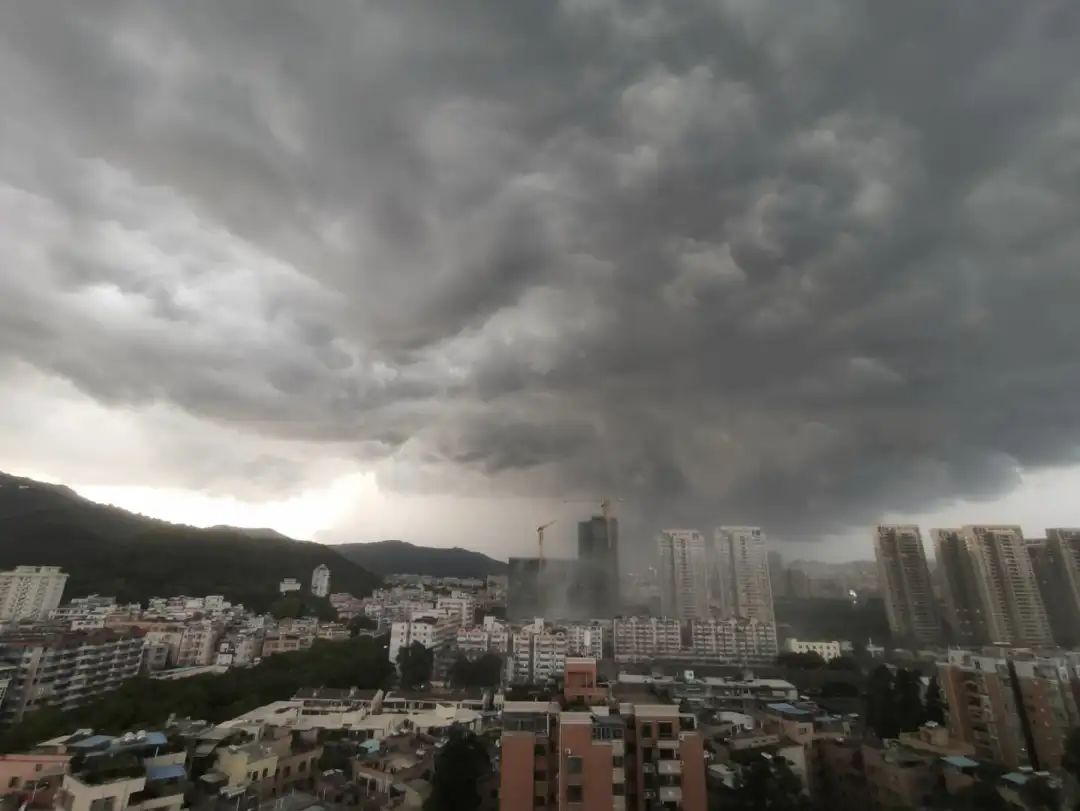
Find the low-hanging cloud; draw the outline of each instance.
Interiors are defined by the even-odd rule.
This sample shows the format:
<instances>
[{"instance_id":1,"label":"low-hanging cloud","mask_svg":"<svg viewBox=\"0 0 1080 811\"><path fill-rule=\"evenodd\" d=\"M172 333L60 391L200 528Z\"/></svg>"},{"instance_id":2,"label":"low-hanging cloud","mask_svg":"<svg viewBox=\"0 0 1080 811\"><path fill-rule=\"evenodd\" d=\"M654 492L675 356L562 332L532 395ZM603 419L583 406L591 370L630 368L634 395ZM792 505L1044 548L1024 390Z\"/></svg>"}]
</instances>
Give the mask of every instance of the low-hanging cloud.
<instances>
[{"instance_id":1,"label":"low-hanging cloud","mask_svg":"<svg viewBox=\"0 0 1080 811\"><path fill-rule=\"evenodd\" d=\"M829 0L813 3L568 0L558 3L182 3L114 1L86 13L78 2L2 4L0 16L0 373L63 380L109 409L172 409L187 416L154 426L216 425L244 441L197 457L161 452L160 480L189 483L213 468L213 489L277 496L308 484L328 456L378 471L387 485L451 492L478 476L494 490L520 495L619 492L652 524L737 517L791 538L836 530L891 510L924 509L950 497L991 497L1015 486L1018 469L1076 463L1080 434L1080 229L1080 7L1071 0L1044 3Z\"/></svg>"}]
</instances>

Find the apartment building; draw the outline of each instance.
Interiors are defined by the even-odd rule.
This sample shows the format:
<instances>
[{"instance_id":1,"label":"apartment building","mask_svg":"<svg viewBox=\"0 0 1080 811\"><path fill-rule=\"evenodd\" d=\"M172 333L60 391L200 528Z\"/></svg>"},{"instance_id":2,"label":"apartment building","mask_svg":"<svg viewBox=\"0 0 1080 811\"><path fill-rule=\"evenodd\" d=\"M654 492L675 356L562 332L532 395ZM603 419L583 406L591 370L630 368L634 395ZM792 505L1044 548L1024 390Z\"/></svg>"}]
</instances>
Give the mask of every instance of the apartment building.
<instances>
[{"instance_id":1,"label":"apartment building","mask_svg":"<svg viewBox=\"0 0 1080 811\"><path fill-rule=\"evenodd\" d=\"M1046 547L1048 562L1046 573L1051 599L1046 600L1047 608L1052 610L1057 620L1055 631L1058 643L1064 645L1074 645L1080 642L1080 528L1053 528L1047 530Z\"/></svg>"},{"instance_id":2,"label":"apartment building","mask_svg":"<svg viewBox=\"0 0 1080 811\"><path fill-rule=\"evenodd\" d=\"M180 634L176 655L176 667L189 667L206 666L214 663L216 653L217 643L221 635L222 627L220 623L210 620L187 621Z\"/></svg>"},{"instance_id":3,"label":"apartment building","mask_svg":"<svg viewBox=\"0 0 1080 811\"><path fill-rule=\"evenodd\" d=\"M268 633L263 637L261 645L261 657L266 658L283 653L294 652L311 648L314 643L314 634L310 633L285 631L279 630Z\"/></svg>"},{"instance_id":4,"label":"apartment building","mask_svg":"<svg viewBox=\"0 0 1080 811\"><path fill-rule=\"evenodd\" d=\"M489 652L501 655L505 655L509 649L510 643L510 633L506 625L489 616L485 617L483 625L469 628L459 628L457 632L456 641L457 648L467 656L479 656Z\"/></svg>"},{"instance_id":5,"label":"apartment building","mask_svg":"<svg viewBox=\"0 0 1080 811\"><path fill-rule=\"evenodd\" d=\"M461 626L468 627L474 625L477 606L476 596L469 592L456 590L449 595L439 596L436 601L436 609L456 619Z\"/></svg>"},{"instance_id":6,"label":"apartment building","mask_svg":"<svg viewBox=\"0 0 1080 811\"><path fill-rule=\"evenodd\" d=\"M1069 729L1080 724L1080 713L1070 676L1070 664L1067 656L1041 657L1028 651L988 648L981 652L950 651L948 659L938 664L939 675L949 706L949 731L953 737L973 745L976 759L991 760L1012 768L1030 765L1037 769L1053 770L1060 767L1064 741Z\"/></svg>"},{"instance_id":7,"label":"apartment building","mask_svg":"<svg viewBox=\"0 0 1080 811\"><path fill-rule=\"evenodd\" d=\"M68 575L57 566L37 566L21 565L12 570L0 572L0 623L15 620L36 620L48 618L53 611L60 605Z\"/></svg>"},{"instance_id":8,"label":"apartment building","mask_svg":"<svg viewBox=\"0 0 1080 811\"><path fill-rule=\"evenodd\" d=\"M691 640L691 653L695 659L710 660L719 660L748 663L752 662L771 663L777 655L777 642L775 623L735 617L725 619L714 619L692 622L690 626Z\"/></svg>"},{"instance_id":9,"label":"apartment building","mask_svg":"<svg viewBox=\"0 0 1080 811\"><path fill-rule=\"evenodd\" d=\"M661 613L666 617L673 617L681 620L704 619L709 616L708 606L709 586L705 542L702 533L696 530L664 530L657 538L659 580L661 589Z\"/></svg>"},{"instance_id":10,"label":"apartment building","mask_svg":"<svg viewBox=\"0 0 1080 811\"><path fill-rule=\"evenodd\" d=\"M604 650L604 626L598 622L593 624L576 624L565 626L568 638L568 655L578 657L590 657L598 660L603 658Z\"/></svg>"},{"instance_id":11,"label":"apartment building","mask_svg":"<svg viewBox=\"0 0 1080 811\"><path fill-rule=\"evenodd\" d=\"M708 576L712 602L718 606L722 617L737 617L770 623L775 621L768 551L764 532L758 527L723 526L716 529L709 553L709 571Z\"/></svg>"},{"instance_id":12,"label":"apartment building","mask_svg":"<svg viewBox=\"0 0 1080 811\"><path fill-rule=\"evenodd\" d=\"M231 633L219 640L215 657L214 664L226 667L245 667L251 665L262 655L263 637L262 632L253 630L245 630Z\"/></svg>"},{"instance_id":13,"label":"apartment building","mask_svg":"<svg viewBox=\"0 0 1080 811\"><path fill-rule=\"evenodd\" d=\"M535 684L545 684L563 675L568 651L568 635L563 628L546 628L541 621L513 634L510 656L508 658L508 677L511 682Z\"/></svg>"},{"instance_id":14,"label":"apartment building","mask_svg":"<svg viewBox=\"0 0 1080 811\"><path fill-rule=\"evenodd\" d=\"M440 616L392 623L388 653L390 661L396 663L398 652L414 643L418 643L431 650L440 650L448 646L456 639L458 624L456 620Z\"/></svg>"},{"instance_id":15,"label":"apartment building","mask_svg":"<svg viewBox=\"0 0 1080 811\"><path fill-rule=\"evenodd\" d=\"M706 811L704 742L692 715L681 714L675 705L624 704L592 707L587 711L565 711L555 702L507 702L503 710L500 775L500 808L504 811L523 809L580 809L584 811L644 811L655 808Z\"/></svg>"},{"instance_id":16,"label":"apartment building","mask_svg":"<svg viewBox=\"0 0 1080 811\"><path fill-rule=\"evenodd\" d=\"M875 556L877 564L879 584L883 595L890 628L895 637L910 644L930 645L942 642L942 630L920 530L917 526L894 525L879 525L875 531Z\"/></svg>"},{"instance_id":17,"label":"apartment building","mask_svg":"<svg viewBox=\"0 0 1080 811\"><path fill-rule=\"evenodd\" d=\"M933 530L943 576L943 584L950 621L960 641L968 644L1002 643L1024 646L1046 646L1054 644L1049 621L1043 602L1031 558L1026 548L1021 530L1016 526L966 526L956 530Z\"/></svg>"},{"instance_id":18,"label":"apartment building","mask_svg":"<svg viewBox=\"0 0 1080 811\"><path fill-rule=\"evenodd\" d=\"M318 597L328 597L330 593L330 579L331 573L329 567L324 564L319 564L313 571L311 582L311 594Z\"/></svg>"},{"instance_id":19,"label":"apartment building","mask_svg":"<svg viewBox=\"0 0 1080 811\"><path fill-rule=\"evenodd\" d=\"M180 811L184 805L184 793L187 776L184 753L160 754L169 741L161 732L126 733L118 738L96 735L81 738L74 736L63 745L69 753L84 755L77 768L64 776L53 807L67 811Z\"/></svg>"},{"instance_id":20,"label":"apartment building","mask_svg":"<svg viewBox=\"0 0 1080 811\"><path fill-rule=\"evenodd\" d=\"M614 619L612 624L613 654L616 661L627 662L647 661L656 657L678 655L683 648L682 625L678 619L671 617L653 617L619 617Z\"/></svg>"},{"instance_id":21,"label":"apartment building","mask_svg":"<svg viewBox=\"0 0 1080 811\"><path fill-rule=\"evenodd\" d=\"M55 794L62 784L63 777L69 770L71 756L66 754L36 753L6 754L0 755L0 800L6 807L9 803L16 804L24 811L26 807L51 808Z\"/></svg>"},{"instance_id":22,"label":"apartment building","mask_svg":"<svg viewBox=\"0 0 1080 811\"><path fill-rule=\"evenodd\" d=\"M17 632L0 638L0 660L15 667L0 713L0 721L11 724L20 721L26 714L47 704L67 712L104 693L111 691L139 673L143 650L143 639L139 635L100 630L89 632L63 632L59 633L35 631Z\"/></svg>"}]
</instances>

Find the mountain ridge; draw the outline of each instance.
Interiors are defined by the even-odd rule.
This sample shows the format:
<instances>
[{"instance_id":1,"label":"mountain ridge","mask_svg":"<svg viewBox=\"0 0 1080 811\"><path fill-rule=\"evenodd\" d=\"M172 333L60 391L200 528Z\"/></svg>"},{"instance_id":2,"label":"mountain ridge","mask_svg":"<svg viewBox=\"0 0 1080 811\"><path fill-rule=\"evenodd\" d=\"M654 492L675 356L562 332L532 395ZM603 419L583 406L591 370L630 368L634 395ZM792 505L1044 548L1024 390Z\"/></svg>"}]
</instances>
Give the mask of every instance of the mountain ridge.
<instances>
[{"instance_id":1,"label":"mountain ridge","mask_svg":"<svg viewBox=\"0 0 1080 811\"><path fill-rule=\"evenodd\" d=\"M0 472L0 569L23 565L60 565L70 575L64 598L96 593L116 596L121 602L144 601L153 596L223 594L229 599L261 610L278 598L278 582L285 577L295 577L305 584L318 564L330 566L332 589L364 596L381 583L380 577L340 554L335 547L288 538L280 533L232 528L201 528L164 521L88 500L67 486L45 483Z\"/></svg>"},{"instance_id":2,"label":"mountain ridge","mask_svg":"<svg viewBox=\"0 0 1080 811\"><path fill-rule=\"evenodd\" d=\"M379 541L339 544L335 547L341 555L380 575L399 574L415 574L442 577L482 577L505 574L509 568L506 563L477 552L460 547L445 548L420 546L403 540L391 539Z\"/></svg>"}]
</instances>

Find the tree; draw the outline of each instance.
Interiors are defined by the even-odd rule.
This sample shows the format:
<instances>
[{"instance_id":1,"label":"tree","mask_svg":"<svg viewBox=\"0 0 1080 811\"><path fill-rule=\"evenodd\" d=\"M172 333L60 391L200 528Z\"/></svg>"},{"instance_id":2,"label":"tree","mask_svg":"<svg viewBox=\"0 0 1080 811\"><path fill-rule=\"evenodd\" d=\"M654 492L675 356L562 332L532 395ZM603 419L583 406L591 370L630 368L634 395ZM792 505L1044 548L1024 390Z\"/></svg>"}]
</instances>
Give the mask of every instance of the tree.
<instances>
[{"instance_id":1,"label":"tree","mask_svg":"<svg viewBox=\"0 0 1080 811\"><path fill-rule=\"evenodd\" d=\"M773 811L808 811L811 807L810 801L802 792L802 781L792 770L786 759L779 757L767 759L758 755L740 768L734 789L724 800L722 807L727 811L757 811L764 808Z\"/></svg>"},{"instance_id":2,"label":"tree","mask_svg":"<svg viewBox=\"0 0 1080 811\"><path fill-rule=\"evenodd\" d=\"M347 623L351 636L356 637L361 631L368 630L377 630L378 626L378 622L364 615L359 615L351 618Z\"/></svg>"},{"instance_id":3,"label":"tree","mask_svg":"<svg viewBox=\"0 0 1080 811\"><path fill-rule=\"evenodd\" d=\"M154 728L162 724L173 713L217 723L234 717L269 702L291 698L299 688L308 686L377 688L385 686L392 670L383 647L386 637L332 642L317 640L309 650L279 654L265 659L256 667L232 669L220 675L209 674L176 681L158 681L143 677L132 679L115 690L84 706L68 712L47 708L31 713L21 722L6 729L0 737L0 752L17 752L48 738L80 728L91 728L100 733L117 734L130 730Z\"/></svg>"},{"instance_id":4,"label":"tree","mask_svg":"<svg viewBox=\"0 0 1080 811\"><path fill-rule=\"evenodd\" d=\"M1062 768L1076 780L1080 782L1080 727L1073 727L1066 735L1062 760Z\"/></svg>"},{"instance_id":5,"label":"tree","mask_svg":"<svg viewBox=\"0 0 1080 811\"><path fill-rule=\"evenodd\" d=\"M450 682L457 687L494 687L500 683L502 672L502 660L498 655L491 653L486 653L474 660L469 660L463 655L459 655L451 667L450 672Z\"/></svg>"},{"instance_id":6,"label":"tree","mask_svg":"<svg viewBox=\"0 0 1080 811\"><path fill-rule=\"evenodd\" d=\"M840 656L830 660L827 664L828 669L836 671L859 671L858 663L851 657L847 656Z\"/></svg>"},{"instance_id":7,"label":"tree","mask_svg":"<svg viewBox=\"0 0 1080 811\"><path fill-rule=\"evenodd\" d=\"M448 740L437 756L434 763L434 774L431 782L432 792L425 805L426 811L472 811L480 807L481 798L477 790L478 783L491 771L490 758L481 740L474 733L455 724L450 730Z\"/></svg>"},{"instance_id":8,"label":"tree","mask_svg":"<svg viewBox=\"0 0 1080 811\"><path fill-rule=\"evenodd\" d=\"M883 664L871 671L866 690L866 716L868 725L880 739L896 738L901 728L896 714L897 708L894 696L892 671Z\"/></svg>"},{"instance_id":9,"label":"tree","mask_svg":"<svg viewBox=\"0 0 1080 811\"><path fill-rule=\"evenodd\" d=\"M403 647L398 651L397 662L401 686L407 688L416 688L430 680L434 659L434 652L418 642L413 642L407 647Z\"/></svg>"},{"instance_id":10,"label":"tree","mask_svg":"<svg viewBox=\"0 0 1080 811\"><path fill-rule=\"evenodd\" d=\"M812 652L801 653L793 652L782 652L777 656L776 661L777 665L807 669L819 669L825 667L826 663L824 659L818 653Z\"/></svg>"},{"instance_id":11,"label":"tree","mask_svg":"<svg viewBox=\"0 0 1080 811\"><path fill-rule=\"evenodd\" d=\"M897 726L900 731L915 731L922 722L924 715L924 709L920 696L918 673L907 669L901 669L897 671L893 685L893 699L896 705L895 714Z\"/></svg>"},{"instance_id":12,"label":"tree","mask_svg":"<svg viewBox=\"0 0 1080 811\"><path fill-rule=\"evenodd\" d=\"M933 722L939 724L945 724L945 719L943 699L941 689L936 675L931 677L926 693L924 712L924 718L926 722Z\"/></svg>"},{"instance_id":13,"label":"tree","mask_svg":"<svg viewBox=\"0 0 1080 811\"><path fill-rule=\"evenodd\" d=\"M1019 793L1028 808L1038 811L1057 811L1061 806L1060 791L1045 778L1040 776L1035 776L1028 780L1021 788Z\"/></svg>"}]
</instances>

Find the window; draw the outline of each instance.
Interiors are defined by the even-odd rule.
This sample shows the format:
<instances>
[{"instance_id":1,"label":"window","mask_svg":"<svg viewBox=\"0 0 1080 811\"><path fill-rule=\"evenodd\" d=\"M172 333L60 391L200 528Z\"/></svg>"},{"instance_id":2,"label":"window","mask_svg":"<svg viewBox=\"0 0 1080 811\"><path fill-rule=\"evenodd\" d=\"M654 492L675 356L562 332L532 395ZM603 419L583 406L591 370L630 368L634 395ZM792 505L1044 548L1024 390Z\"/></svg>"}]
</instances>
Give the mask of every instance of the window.
<instances>
[{"instance_id":1,"label":"window","mask_svg":"<svg viewBox=\"0 0 1080 811\"><path fill-rule=\"evenodd\" d=\"M308 765L307 761L301 761L298 766L298 772L302 772L306 771Z\"/></svg>"},{"instance_id":2,"label":"window","mask_svg":"<svg viewBox=\"0 0 1080 811\"><path fill-rule=\"evenodd\" d=\"M547 777L546 772L541 770L535 770L534 773L534 781L539 782L546 781Z\"/></svg>"},{"instance_id":3,"label":"window","mask_svg":"<svg viewBox=\"0 0 1080 811\"><path fill-rule=\"evenodd\" d=\"M659 738L670 739L673 735L673 725L670 723L659 723Z\"/></svg>"},{"instance_id":4,"label":"window","mask_svg":"<svg viewBox=\"0 0 1080 811\"><path fill-rule=\"evenodd\" d=\"M12 777L9 782L9 788L13 788L18 787L19 783L19 777Z\"/></svg>"},{"instance_id":5,"label":"window","mask_svg":"<svg viewBox=\"0 0 1080 811\"><path fill-rule=\"evenodd\" d=\"M290 776L291 772L291 766L285 766L283 772L284 777L287 778Z\"/></svg>"},{"instance_id":6,"label":"window","mask_svg":"<svg viewBox=\"0 0 1080 811\"><path fill-rule=\"evenodd\" d=\"M268 777L269 772L268 768L264 768L262 772L262 775L264 779Z\"/></svg>"},{"instance_id":7,"label":"window","mask_svg":"<svg viewBox=\"0 0 1080 811\"><path fill-rule=\"evenodd\" d=\"M545 796L541 795L534 797L534 807L544 807L547 805Z\"/></svg>"},{"instance_id":8,"label":"window","mask_svg":"<svg viewBox=\"0 0 1080 811\"><path fill-rule=\"evenodd\" d=\"M641 728L641 733L642 737L651 737L653 734L653 725L650 723L642 723Z\"/></svg>"},{"instance_id":9,"label":"window","mask_svg":"<svg viewBox=\"0 0 1080 811\"><path fill-rule=\"evenodd\" d=\"M625 796L625 783L613 783L612 790L613 796Z\"/></svg>"},{"instance_id":10,"label":"window","mask_svg":"<svg viewBox=\"0 0 1080 811\"><path fill-rule=\"evenodd\" d=\"M37 763L34 768L35 772L41 772L43 768L43 764L39 763Z\"/></svg>"},{"instance_id":11,"label":"window","mask_svg":"<svg viewBox=\"0 0 1080 811\"><path fill-rule=\"evenodd\" d=\"M569 756L567 759L567 770L568 774L581 774L583 770L583 762L581 757Z\"/></svg>"},{"instance_id":12,"label":"window","mask_svg":"<svg viewBox=\"0 0 1080 811\"><path fill-rule=\"evenodd\" d=\"M546 747L542 744L536 744L534 748L534 753L538 756L542 756L546 754Z\"/></svg>"},{"instance_id":13,"label":"window","mask_svg":"<svg viewBox=\"0 0 1080 811\"><path fill-rule=\"evenodd\" d=\"M583 787L579 785L571 785L567 787L567 791L566 796L567 802L583 802Z\"/></svg>"},{"instance_id":14,"label":"window","mask_svg":"<svg viewBox=\"0 0 1080 811\"><path fill-rule=\"evenodd\" d=\"M612 757L613 768L622 768L624 764L624 760L623 756L617 756Z\"/></svg>"}]
</instances>

